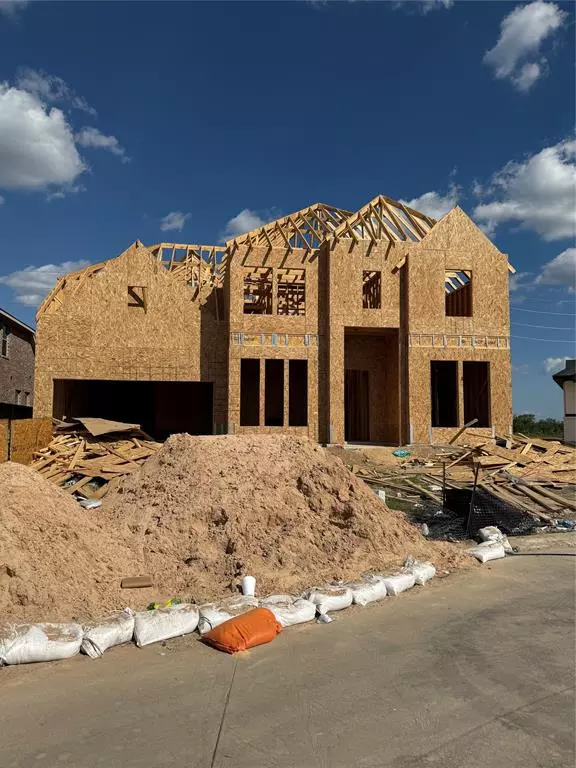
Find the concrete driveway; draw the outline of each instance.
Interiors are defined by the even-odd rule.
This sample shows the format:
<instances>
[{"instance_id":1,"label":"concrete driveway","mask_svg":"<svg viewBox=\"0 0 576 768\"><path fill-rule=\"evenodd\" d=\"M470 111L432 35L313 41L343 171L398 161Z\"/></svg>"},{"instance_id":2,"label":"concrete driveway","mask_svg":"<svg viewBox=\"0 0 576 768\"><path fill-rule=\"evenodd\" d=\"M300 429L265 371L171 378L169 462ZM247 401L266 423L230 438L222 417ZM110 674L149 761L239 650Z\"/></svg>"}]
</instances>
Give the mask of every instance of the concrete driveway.
<instances>
[{"instance_id":1,"label":"concrete driveway","mask_svg":"<svg viewBox=\"0 0 576 768\"><path fill-rule=\"evenodd\" d=\"M574 768L574 591L575 557L525 556L494 562L371 606L343 611L331 625L306 625L286 630L275 642L235 658L220 654L189 637L139 650L132 646L113 650L96 662L81 656L65 662L0 670L2 711L0 730L0 765L4 768L58 767L157 768L168 766L191 768L413 768L436 766L440 768Z\"/></svg>"}]
</instances>

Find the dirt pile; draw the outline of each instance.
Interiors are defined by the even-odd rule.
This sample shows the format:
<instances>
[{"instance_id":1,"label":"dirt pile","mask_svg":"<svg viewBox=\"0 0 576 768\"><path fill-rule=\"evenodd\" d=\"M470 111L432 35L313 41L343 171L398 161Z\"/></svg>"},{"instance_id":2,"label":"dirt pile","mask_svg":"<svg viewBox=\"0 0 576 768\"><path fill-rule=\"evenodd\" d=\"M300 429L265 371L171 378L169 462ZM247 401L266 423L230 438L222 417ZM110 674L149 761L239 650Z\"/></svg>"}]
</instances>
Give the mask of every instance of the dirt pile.
<instances>
[{"instance_id":1,"label":"dirt pile","mask_svg":"<svg viewBox=\"0 0 576 768\"><path fill-rule=\"evenodd\" d=\"M153 575L160 590L202 601L233 590L242 575L255 575L260 594L272 591L296 591L328 579L358 577L363 571L400 565L408 554L434 562L437 566L451 568L465 560L455 544L429 542L401 514L387 509L363 482L354 477L341 461L319 446L290 436L236 436L196 437L177 434L104 501L103 514L109 518L109 528L120 527L127 542L144 569Z\"/></svg>"},{"instance_id":2,"label":"dirt pile","mask_svg":"<svg viewBox=\"0 0 576 768\"><path fill-rule=\"evenodd\" d=\"M86 511L68 494L45 479L36 471L22 465L9 462L0 465L0 621L26 619L45 620L100 615L105 609L122 607L127 599L118 586L123 576L138 572L137 560L116 534L100 523L98 510Z\"/></svg>"}]
</instances>

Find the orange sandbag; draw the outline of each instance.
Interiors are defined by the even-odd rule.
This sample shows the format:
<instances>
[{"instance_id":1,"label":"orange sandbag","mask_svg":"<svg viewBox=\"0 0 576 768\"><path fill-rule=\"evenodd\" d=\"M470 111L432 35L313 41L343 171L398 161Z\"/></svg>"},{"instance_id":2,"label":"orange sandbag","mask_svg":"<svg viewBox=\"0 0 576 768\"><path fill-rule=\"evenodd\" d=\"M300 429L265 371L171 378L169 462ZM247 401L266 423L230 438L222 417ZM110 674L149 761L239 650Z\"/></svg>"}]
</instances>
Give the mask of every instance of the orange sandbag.
<instances>
[{"instance_id":1,"label":"orange sandbag","mask_svg":"<svg viewBox=\"0 0 576 768\"><path fill-rule=\"evenodd\" d=\"M271 611L265 608L256 608L224 622L209 632L203 635L202 640L220 650L231 654L237 652L272 641L281 632L282 627Z\"/></svg>"}]
</instances>

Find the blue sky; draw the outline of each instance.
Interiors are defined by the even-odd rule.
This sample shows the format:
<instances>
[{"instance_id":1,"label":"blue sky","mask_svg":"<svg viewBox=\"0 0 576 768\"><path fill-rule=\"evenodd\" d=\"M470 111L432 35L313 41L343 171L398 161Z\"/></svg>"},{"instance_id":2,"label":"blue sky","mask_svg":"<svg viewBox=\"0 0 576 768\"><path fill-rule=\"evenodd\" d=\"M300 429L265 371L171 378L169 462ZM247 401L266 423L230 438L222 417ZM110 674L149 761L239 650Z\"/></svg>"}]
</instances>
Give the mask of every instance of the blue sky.
<instances>
[{"instance_id":1,"label":"blue sky","mask_svg":"<svg viewBox=\"0 0 576 768\"><path fill-rule=\"evenodd\" d=\"M449 0L401 2L108 2L0 2L0 306L31 323L38 302L59 273L119 254L132 240L216 243L224 236L318 201L354 210L381 192L437 217L458 202L489 234L518 270L511 286L514 411L561 415L561 392L548 373L574 352L575 107L573 5L566 3L453 2Z\"/></svg>"}]
</instances>

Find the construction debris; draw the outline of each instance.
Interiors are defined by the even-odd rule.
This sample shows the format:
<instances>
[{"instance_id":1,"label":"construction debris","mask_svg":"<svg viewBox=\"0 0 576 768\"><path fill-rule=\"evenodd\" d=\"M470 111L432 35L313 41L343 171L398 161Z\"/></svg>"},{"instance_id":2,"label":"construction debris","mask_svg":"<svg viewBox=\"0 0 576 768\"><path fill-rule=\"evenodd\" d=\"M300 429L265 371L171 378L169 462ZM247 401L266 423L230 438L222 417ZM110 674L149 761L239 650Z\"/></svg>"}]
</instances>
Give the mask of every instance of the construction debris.
<instances>
[{"instance_id":1,"label":"construction debris","mask_svg":"<svg viewBox=\"0 0 576 768\"><path fill-rule=\"evenodd\" d=\"M84 428L76 424L65 424L56 428L55 435L47 447L36 452L31 467L38 471L48 480L80 499L101 500L112 488L116 487L121 478L139 468L143 462L161 448L162 444L153 440L136 425L113 422L102 419L76 419ZM118 436L121 431L125 437Z\"/></svg>"},{"instance_id":2,"label":"construction debris","mask_svg":"<svg viewBox=\"0 0 576 768\"><path fill-rule=\"evenodd\" d=\"M357 455L353 457L354 473L371 485L376 492L384 488L391 503L399 502L402 509L415 511L418 520L429 525L432 537L467 538L483 525L500 525L509 533L520 533L542 524L553 525L571 511L576 511L576 450L557 441L541 440L516 434L506 437L475 437L460 430L446 446L410 446L410 460L378 462L383 449L362 449L367 464L359 467ZM474 513L465 525L454 526L452 518L467 516L471 508Z\"/></svg>"}]
</instances>

